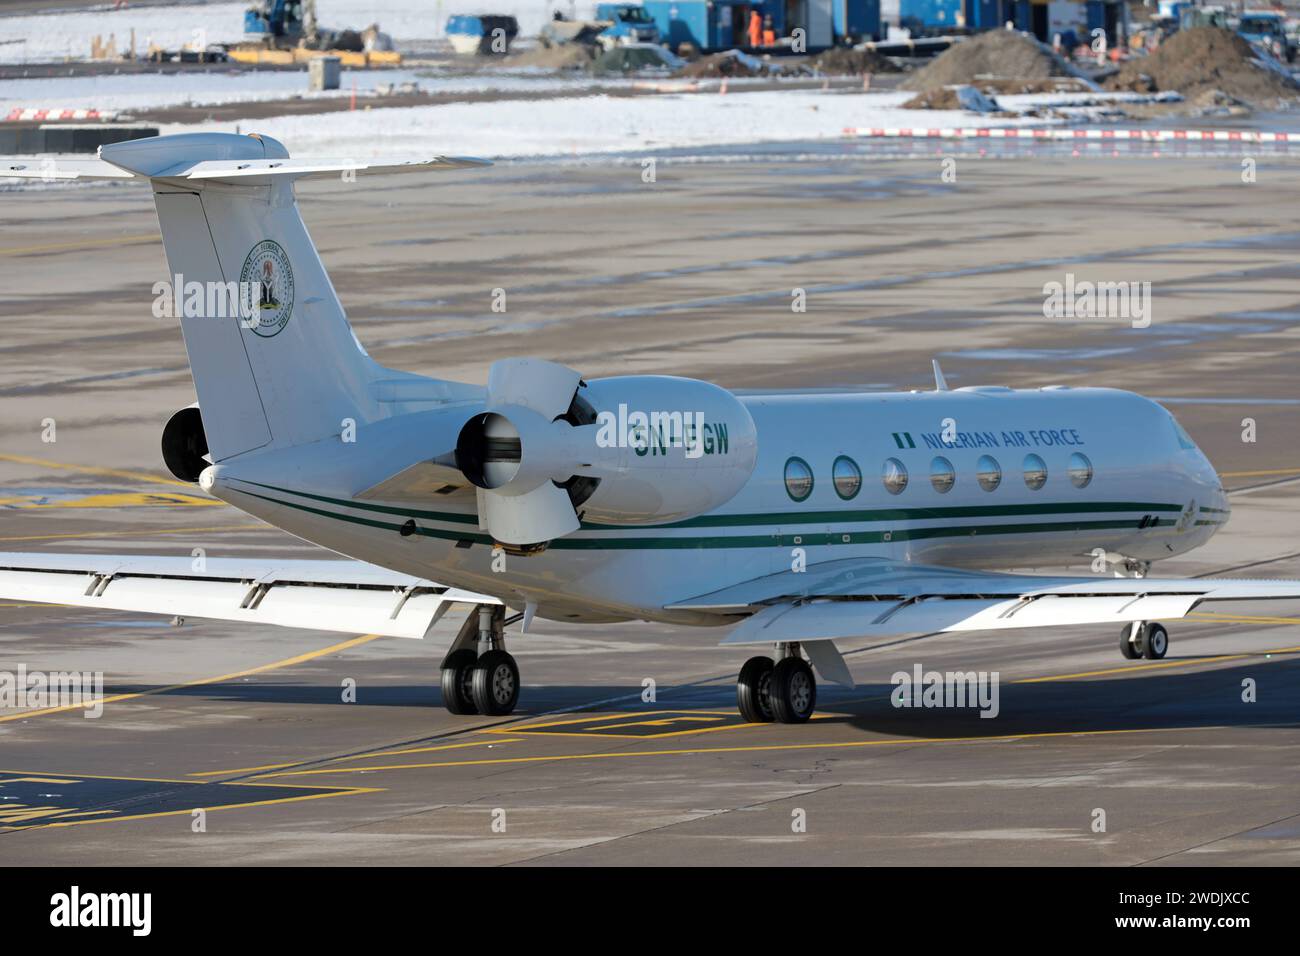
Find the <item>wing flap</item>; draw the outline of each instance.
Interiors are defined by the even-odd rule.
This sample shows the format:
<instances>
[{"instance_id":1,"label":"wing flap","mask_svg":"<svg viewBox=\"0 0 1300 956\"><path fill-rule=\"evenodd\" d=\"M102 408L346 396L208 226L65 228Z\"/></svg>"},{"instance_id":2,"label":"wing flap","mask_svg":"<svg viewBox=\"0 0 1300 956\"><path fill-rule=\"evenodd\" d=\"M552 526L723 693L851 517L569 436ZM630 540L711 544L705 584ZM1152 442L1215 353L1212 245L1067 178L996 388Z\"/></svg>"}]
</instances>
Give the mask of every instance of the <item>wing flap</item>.
<instances>
[{"instance_id":1,"label":"wing flap","mask_svg":"<svg viewBox=\"0 0 1300 956\"><path fill-rule=\"evenodd\" d=\"M812 642L846 638L892 638L912 634L1092 624L1120 624L1137 620L1181 618L1199 602L1198 595L1155 595L1143 597L1122 596L1048 597L1027 602L1021 599L933 599L915 602L839 601L824 600L802 604L781 604L767 607L743 621L722 641L723 645L766 644L776 642Z\"/></svg>"},{"instance_id":2,"label":"wing flap","mask_svg":"<svg viewBox=\"0 0 1300 956\"><path fill-rule=\"evenodd\" d=\"M316 561L273 563L210 558L204 571L194 570L190 559L0 554L0 598L51 604L345 632L364 632L396 637L422 638L453 605L501 604L498 599L391 572L358 562Z\"/></svg>"}]
</instances>

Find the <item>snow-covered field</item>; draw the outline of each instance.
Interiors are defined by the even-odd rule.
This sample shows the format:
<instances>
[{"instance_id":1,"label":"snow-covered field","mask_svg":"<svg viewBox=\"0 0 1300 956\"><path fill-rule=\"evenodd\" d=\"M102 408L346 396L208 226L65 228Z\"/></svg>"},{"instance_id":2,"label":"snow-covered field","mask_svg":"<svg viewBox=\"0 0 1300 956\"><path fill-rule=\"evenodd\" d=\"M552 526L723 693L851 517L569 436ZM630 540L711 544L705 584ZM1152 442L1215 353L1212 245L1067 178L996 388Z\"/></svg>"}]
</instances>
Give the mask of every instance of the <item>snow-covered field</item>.
<instances>
[{"instance_id":1,"label":"snow-covered field","mask_svg":"<svg viewBox=\"0 0 1300 956\"><path fill-rule=\"evenodd\" d=\"M915 111L900 108L910 93L846 93L788 90L722 95L714 93L615 98L602 95L551 100L514 100L336 113L320 116L283 117L239 124L243 132L263 132L283 141L293 155L361 159L379 156L457 154L496 158L587 155L687 147L839 138L847 127L1027 125L1042 120L992 119L958 111ZM234 130L232 123L164 127L163 133L203 130Z\"/></svg>"},{"instance_id":2,"label":"snow-covered field","mask_svg":"<svg viewBox=\"0 0 1300 956\"><path fill-rule=\"evenodd\" d=\"M342 71L340 90L309 93L307 71L251 71L216 68L209 72L159 73L40 78L0 82L0 118L13 109L84 108L118 112L183 105L214 106L240 102L256 102L294 97L331 99L350 96L354 87L359 95L374 92L378 86L415 82L423 92L469 93L488 92L558 92L579 87L627 85L630 81L615 79L595 84L590 78L553 76L528 77L504 74L457 75L419 74L410 70Z\"/></svg>"},{"instance_id":3,"label":"snow-covered field","mask_svg":"<svg viewBox=\"0 0 1300 956\"><path fill-rule=\"evenodd\" d=\"M33 15L0 16L0 62L37 62L88 57L93 37L114 35L119 52L128 48L132 29L135 33L137 51L143 52L151 42L170 50L197 41L204 44L236 42L242 38L245 2L112 9L111 5L70 12ZM374 22L399 43L441 37L448 15L484 11L484 0L318 0L318 17L322 27L362 29ZM494 0L486 5L492 12L516 15L523 36L535 36L555 8L586 17L594 8L594 2L561 0Z\"/></svg>"}]
</instances>

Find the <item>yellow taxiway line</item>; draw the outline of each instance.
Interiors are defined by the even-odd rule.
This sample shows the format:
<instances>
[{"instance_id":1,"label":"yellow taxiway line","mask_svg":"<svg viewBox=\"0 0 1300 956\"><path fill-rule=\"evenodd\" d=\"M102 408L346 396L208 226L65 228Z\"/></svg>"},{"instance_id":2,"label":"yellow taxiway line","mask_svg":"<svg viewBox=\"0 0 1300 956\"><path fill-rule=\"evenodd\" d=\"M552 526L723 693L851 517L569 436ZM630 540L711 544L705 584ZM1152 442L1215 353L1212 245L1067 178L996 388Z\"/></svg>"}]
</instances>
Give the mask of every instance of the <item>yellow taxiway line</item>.
<instances>
[{"instance_id":1,"label":"yellow taxiway line","mask_svg":"<svg viewBox=\"0 0 1300 956\"><path fill-rule=\"evenodd\" d=\"M314 775L342 772L377 772L381 771L518 764L707 754L830 749L857 749L870 747L1003 742L1031 739L1149 733L1170 733L1193 730L1231 729L1223 726L1207 727L1131 728L1089 731L1030 732L1015 734L937 738L902 738L860 741L818 742L720 747L697 747L667 750L615 751L581 754L509 757L407 764L317 769L274 775L281 776Z\"/></svg>"},{"instance_id":2,"label":"yellow taxiway line","mask_svg":"<svg viewBox=\"0 0 1300 956\"><path fill-rule=\"evenodd\" d=\"M256 529L268 529L269 525L258 523L202 527L190 527L155 529L135 532L123 531L82 532L55 534L0 537L0 542L102 538L150 537L156 535L184 534L234 531Z\"/></svg>"},{"instance_id":3,"label":"yellow taxiway line","mask_svg":"<svg viewBox=\"0 0 1300 956\"><path fill-rule=\"evenodd\" d=\"M143 691L116 695L79 704L65 705L23 712L0 717L0 723L63 712L81 710L85 708L161 694L183 689L221 683L301 663L367 643L380 637L375 634L367 634L289 658L222 675L189 681Z\"/></svg>"},{"instance_id":4,"label":"yellow taxiway line","mask_svg":"<svg viewBox=\"0 0 1300 956\"><path fill-rule=\"evenodd\" d=\"M17 256L37 253L111 246L150 241L159 241L159 233L152 233L99 239L91 239L17 247L8 247L0 248L0 256Z\"/></svg>"},{"instance_id":5,"label":"yellow taxiway line","mask_svg":"<svg viewBox=\"0 0 1300 956\"><path fill-rule=\"evenodd\" d=\"M322 761L327 760L344 761L416 753L434 752L521 742L522 738L505 738L500 739L464 742L423 747L399 749L358 754L335 758L328 757L316 758ZM262 766L190 773L190 777L201 777L220 776L269 770L279 770L312 762L312 757L303 760ZM286 773L256 773L259 778L297 775L293 772Z\"/></svg>"},{"instance_id":6,"label":"yellow taxiway line","mask_svg":"<svg viewBox=\"0 0 1300 956\"><path fill-rule=\"evenodd\" d=\"M143 472L72 464L27 456L7 454L0 454L0 461L67 471L78 473L124 478L139 481L189 488L193 488L193 484Z\"/></svg>"}]
</instances>

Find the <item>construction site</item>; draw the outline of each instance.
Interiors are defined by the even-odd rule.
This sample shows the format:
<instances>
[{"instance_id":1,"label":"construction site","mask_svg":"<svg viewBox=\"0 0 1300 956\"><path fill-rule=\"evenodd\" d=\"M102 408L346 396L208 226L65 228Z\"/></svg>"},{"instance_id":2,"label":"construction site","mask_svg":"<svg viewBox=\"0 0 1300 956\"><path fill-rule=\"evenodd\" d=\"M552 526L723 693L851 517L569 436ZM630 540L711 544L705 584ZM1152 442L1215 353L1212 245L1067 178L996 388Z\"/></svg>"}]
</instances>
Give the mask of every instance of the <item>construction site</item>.
<instances>
[{"instance_id":1,"label":"construction site","mask_svg":"<svg viewBox=\"0 0 1300 956\"><path fill-rule=\"evenodd\" d=\"M1292 66L1296 22L1279 13L1275 33L1255 33L1269 17L1231 21L1217 9L1173 4L1168 9L1097 3L1014 4L994 26L986 4L927 11L923 23L905 7L884 17L874 1L766 9L761 5L713 5L699 21L688 4L674 4L672 17L653 2L552 10L536 2L489 13L449 11L441 23L412 0L362 7L335 0L261 0L251 5L120 5L91 12L13 0L0 8L0 151L16 154L92 153L102 143L179 129L232 129L263 122L298 133L305 117L329 115L331 123L310 129L307 148L341 145L364 154L398 141L408 145L448 111L464 111L476 126L499 127L521 112L529 121L510 141L468 144L490 158L643 150L652 143L667 147L793 139L832 139L867 129L1155 126L1236 126L1266 115L1270 126L1286 131L1300 92ZM628 136L611 132L614 117L648 134ZM730 93L723 123L708 120L724 104L711 98Z\"/></svg>"}]
</instances>

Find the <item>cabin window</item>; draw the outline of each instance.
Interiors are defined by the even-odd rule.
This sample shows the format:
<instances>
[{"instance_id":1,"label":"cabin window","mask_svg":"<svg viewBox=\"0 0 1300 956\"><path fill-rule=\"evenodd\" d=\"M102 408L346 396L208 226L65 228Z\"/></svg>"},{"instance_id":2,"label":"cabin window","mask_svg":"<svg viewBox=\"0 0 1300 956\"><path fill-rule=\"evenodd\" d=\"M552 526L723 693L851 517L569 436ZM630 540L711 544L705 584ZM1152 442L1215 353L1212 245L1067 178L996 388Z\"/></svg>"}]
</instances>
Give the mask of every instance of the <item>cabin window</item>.
<instances>
[{"instance_id":1,"label":"cabin window","mask_svg":"<svg viewBox=\"0 0 1300 956\"><path fill-rule=\"evenodd\" d=\"M985 455L980 457L977 463L977 479L981 488L987 492L992 492L999 487L1002 477L1000 465L992 456Z\"/></svg>"},{"instance_id":2,"label":"cabin window","mask_svg":"<svg viewBox=\"0 0 1300 956\"><path fill-rule=\"evenodd\" d=\"M792 457L786 461L784 479L786 490L791 499L797 502L801 502L807 499L813 490L814 480L811 468L802 458Z\"/></svg>"},{"instance_id":3,"label":"cabin window","mask_svg":"<svg viewBox=\"0 0 1300 956\"><path fill-rule=\"evenodd\" d=\"M1039 490L1045 485L1048 475L1047 468L1042 458L1035 454L1030 454L1025 457L1023 464L1023 475L1026 486L1031 490Z\"/></svg>"},{"instance_id":4,"label":"cabin window","mask_svg":"<svg viewBox=\"0 0 1300 956\"><path fill-rule=\"evenodd\" d=\"M853 499L859 491L862 480L861 472L857 464L850 458L846 456L838 456L833 463L832 481L837 495L844 500Z\"/></svg>"},{"instance_id":5,"label":"cabin window","mask_svg":"<svg viewBox=\"0 0 1300 956\"><path fill-rule=\"evenodd\" d=\"M956 475L953 466L949 460L943 457L936 457L931 461L930 472L930 480L935 491L941 494L947 494L954 487Z\"/></svg>"},{"instance_id":6,"label":"cabin window","mask_svg":"<svg viewBox=\"0 0 1300 956\"><path fill-rule=\"evenodd\" d=\"M882 481L886 490L891 494L898 495L906 488L908 481L908 471L901 461L895 458L888 458L884 464L882 471Z\"/></svg>"},{"instance_id":7,"label":"cabin window","mask_svg":"<svg viewBox=\"0 0 1300 956\"><path fill-rule=\"evenodd\" d=\"M1094 475L1093 467L1087 456L1077 452L1072 454L1069 460L1068 471L1071 483L1077 488L1086 488L1090 483Z\"/></svg>"}]
</instances>

